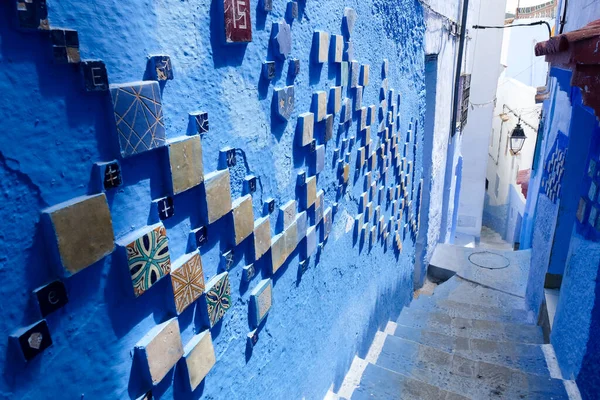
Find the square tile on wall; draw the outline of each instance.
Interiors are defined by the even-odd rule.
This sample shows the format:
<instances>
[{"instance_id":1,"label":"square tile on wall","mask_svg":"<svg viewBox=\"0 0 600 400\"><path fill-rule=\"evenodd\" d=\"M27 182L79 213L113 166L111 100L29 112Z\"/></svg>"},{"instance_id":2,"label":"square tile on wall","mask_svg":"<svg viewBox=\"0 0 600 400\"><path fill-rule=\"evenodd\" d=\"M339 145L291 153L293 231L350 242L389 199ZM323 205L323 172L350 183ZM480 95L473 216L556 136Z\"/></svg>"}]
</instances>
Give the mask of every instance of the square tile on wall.
<instances>
[{"instance_id":1,"label":"square tile on wall","mask_svg":"<svg viewBox=\"0 0 600 400\"><path fill-rule=\"evenodd\" d=\"M233 217L233 232L235 245L238 245L253 233L254 225L254 220L252 199L252 195L247 195L235 200L232 205L233 211L232 213Z\"/></svg>"},{"instance_id":2,"label":"square tile on wall","mask_svg":"<svg viewBox=\"0 0 600 400\"><path fill-rule=\"evenodd\" d=\"M175 365L184 354L180 333L178 318L173 318L154 327L141 339L137 343L134 348L135 354L138 358L145 374L150 380L153 386L162 381L168 373Z\"/></svg>"},{"instance_id":3,"label":"square tile on wall","mask_svg":"<svg viewBox=\"0 0 600 400\"><path fill-rule=\"evenodd\" d=\"M200 184L204 180L203 171L202 148L199 134L197 135L177 138L169 143L168 150L170 169L172 194L177 194L181 193Z\"/></svg>"},{"instance_id":4,"label":"square tile on wall","mask_svg":"<svg viewBox=\"0 0 600 400\"><path fill-rule=\"evenodd\" d=\"M206 191L207 219L209 223L213 223L231 211L232 207L230 181L230 174L228 169L223 169L225 170L215 171L210 173L205 176L205 182L204 182Z\"/></svg>"},{"instance_id":5,"label":"square tile on wall","mask_svg":"<svg viewBox=\"0 0 600 400\"><path fill-rule=\"evenodd\" d=\"M210 323L210 327L214 327L222 318L231 306L231 289L229 279L229 273L224 272L212 278L206 285L206 299L209 323Z\"/></svg>"},{"instance_id":6,"label":"square tile on wall","mask_svg":"<svg viewBox=\"0 0 600 400\"><path fill-rule=\"evenodd\" d=\"M267 216L262 218L255 221L254 226L254 238L255 260L259 260L271 247L271 239L270 218Z\"/></svg>"},{"instance_id":7,"label":"square tile on wall","mask_svg":"<svg viewBox=\"0 0 600 400\"><path fill-rule=\"evenodd\" d=\"M17 343L25 360L28 362L53 344L46 320L42 320L29 326L20 329L13 333L10 337L12 341Z\"/></svg>"},{"instance_id":8,"label":"square tile on wall","mask_svg":"<svg viewBox=\"0 0 600 400\"><path fill-rule=\"evenodd\" d=\"M142 81L138 82L115 85L109 85L112 99L117 132L122 156L127 157L164 146L166 139L162 107L162 103L159 84L155 81Z\"/></svg>"},{"instance_id":9,"label":"square tile on wall","mask_svg":"<svg viewBox=\"0 0 600 400\"><path fill-rule=\"evenodd\" d=\"M170 273L177 313L180 314L189 306L193 303L204 293L205 283L201 257L198 250L192 253L184 255L174 262Z\"/></svg>"},{"instance_id":10,"label":"square tile on wall","mask_svg":"<svg viewBox=\"0 0 600 400\"><path fill-rule=\"evenodd\" d=\"M114 238L111 215L105 195L101 193L96 195L79 197L46 209L42 212L48 217L51 233L48 238L62 266L64 275L70 276L86 268L112 252L114 248Z\"/></svg>"},{"instance_id":11,"label":"square tile on wall","mask_svg":"<svg viewBox=\"0 0 600 400\"><path fill-rule=\"evenodd\" d=\"M161 223L156 225L138 230L127 236L119 241L120 245L125 248L128 267L130 272L135 296L139 297L165 276L170 273L171 267L171 263L169 251L169 245L165 227Z\"/></svg>"},{"instance_id":12,"label":"square tile on wall","mask_svg":"<svg viewBox=\"0 0 600 400\"><path fill-rule=\"evenodd\" d=\"M216 363L216 358L210 331L207 330L195 336L185 345L183 358L184 362L183 369L189 383L191 391L194 391L200 384Z\"/></svg>"},{"instance_id":13,"label":"square tile on wall","mask_svg":"<svg viewBox=\"0 0 600 400\"><path fill-rule=\"evenodd\" d=\"M223 0L224 10L224 23L225 43L246 43L252 41L251 5L249 0Z\"/></svg>"},{"instance_id":14,"label":"square tile on wall","mask_svg":"<svg viewBox=\"0 0 600 400\"><path fill-rule=\"evenodd\" d=\"M250 315L254 327L258 327L267 315L272 305L272 279L267 279L260 282L256 288L251 293L251 308Z\"/></svg>"}]
</instances>

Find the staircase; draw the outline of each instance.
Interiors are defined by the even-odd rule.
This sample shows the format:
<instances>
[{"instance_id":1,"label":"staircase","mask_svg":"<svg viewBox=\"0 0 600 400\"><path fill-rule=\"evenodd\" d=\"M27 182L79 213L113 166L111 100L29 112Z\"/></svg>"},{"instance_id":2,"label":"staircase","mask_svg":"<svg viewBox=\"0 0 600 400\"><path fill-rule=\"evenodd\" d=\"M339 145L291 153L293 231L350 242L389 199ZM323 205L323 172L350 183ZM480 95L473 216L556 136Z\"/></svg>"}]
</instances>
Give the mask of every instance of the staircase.
<instances>
[{"instance_id":1,"label":"staircase","mask_svg":"<svg viewBox=\"0 0 600 400\"><path fill-rule=\"evenodd\" d=\"M522 297L463 279L457 274L438 286L431 296L421 295L403 310L396 323L390 322L384 333L379 331L366 359L356 358L336 397L355 400L372 399L476 399L579 399L579 393L574 382L562 380L551 344L545 344L541 328L536 325L532 314L526 310Z\"/></svg>"}]
</instances>

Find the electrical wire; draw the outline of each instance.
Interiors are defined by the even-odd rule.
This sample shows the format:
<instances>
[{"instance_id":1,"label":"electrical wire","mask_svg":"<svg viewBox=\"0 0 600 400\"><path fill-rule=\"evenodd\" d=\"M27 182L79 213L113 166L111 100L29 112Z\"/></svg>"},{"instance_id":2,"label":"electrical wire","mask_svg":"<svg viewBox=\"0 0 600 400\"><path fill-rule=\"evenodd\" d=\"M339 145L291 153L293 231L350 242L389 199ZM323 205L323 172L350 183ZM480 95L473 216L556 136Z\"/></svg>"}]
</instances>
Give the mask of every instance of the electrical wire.
<instances>
[{"instance_id":1,"label":"electrical wire","mask_svg":"<svg viewBox=\"0 0 600 400\"><path fill-rule=\"evenodd\" d=\"M550 38L552 36L551 29L551 27L549 23L545 21L537 21L527 24L517 24L498 26L489 26L475 25L474 24L473 29L503 29L517 27L524 27L540 25L545 25L548 29L548 33Z\"/></svg>"}]
</instances>

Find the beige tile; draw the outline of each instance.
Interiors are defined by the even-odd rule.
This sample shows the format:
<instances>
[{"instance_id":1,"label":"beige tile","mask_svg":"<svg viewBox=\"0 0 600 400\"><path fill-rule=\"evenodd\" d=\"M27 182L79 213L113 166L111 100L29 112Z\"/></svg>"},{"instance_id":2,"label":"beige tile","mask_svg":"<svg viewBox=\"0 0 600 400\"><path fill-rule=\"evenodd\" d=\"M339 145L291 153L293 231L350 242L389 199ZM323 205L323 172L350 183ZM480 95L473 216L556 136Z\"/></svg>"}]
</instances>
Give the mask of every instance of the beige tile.
<instances>
[{"instance_id":1,"label":"beige tile","mask_svg":"<svg viewBox=\"0 0 600 400\"><path fill-rule=\"evenodd\" d=\"M231 211L232 207L230 187L230 178L229 169L212 172L205 176L206 200L208 210L207 211L207 218L209 223L213 223L221 218Z\"/></svg>"},{"instance_id":2,"label":"beige tile","mask_svg":"<svg viewBox=\"0 0 600 400\"><path fill-rule=\"evenodd\" d=\"M173 318L163 323L156 326L151 330L136 344L135 348L136 352L141 358L140 363L149 374L153 385L158 384L167 374L184 354L183 349L178 322L177 318Z\"/></svg>"},{"instance_id":3,"label":"beige tile","mask_svg":"<svg viewBox=\"0 0 600 400\"><path fill-rule=\"evenodd\" d=\"M327 114L327 93L324 91L318 91L313 94L313 103L315 107L316 113L315 117L317 122L323 121Z\"/></svg>"},{"instance_id":4,"label":"beige tile","mask_svg":"<svg viewBox=\"0 0 600 400\"><path fill-rule=\"evenodd\" d=\"M298 236L297 221L294 221L286 230L284 236L285 236L286 258L292 254L296 247L298 243Z\"/></svg>"},{"instance_id":5,"label":"beige tile","mask_svg":"<svg viewBox=\"0 0 600 400\"><path fill-rule=\"evenodd\" d=\"M307 209L315 203L316 199L317 187L316 182L317 184L316 176L313 176L306 179L305 189L306 191L306 199L305 208Z\"/></svg>"},{"instance_id":6,"label":"beige tile","mask_svg":"<svg viewBox=\"0 0 600 400\"><path fill-rule=\"evenodd\" d=\"M253 233L254 225L254 220L252 199L252 195L247 195L235 200L232 205L233 211L234 239L235 244L238 245L245 239Z\"/></svg>"},{"instance_id":7,"label":"beige tile","mask_svg":"<svg viewBox=\"0 0 600 400\"><path fill-rule=\"evenodd\" d=\"M169 143L168 149L171 177L172 190L173 194L178 194L198 185L203 181L203 168L201 140L198 134L193 136L179 138Z\"/></svg>"},{"instance_id":8,"label":"beige tile","mask_svg":"<svg viewBox=\"0 0 600 400\"><path fill-rule=\"evenodd\" d=\"M49 208L43 211L48 217L51 223L53 233L52 238L53 246L56 250L65 274L72 275L86 268L112 252L114 248L114 237L111 216L105 195L101 194L76 198Z\"/></svg>"},{"instance_id":9,"label":"beige tile","mask_svg":"<svg viewBox=\"0 0 600 400\"><path fill-rule=\"evenodd\" d=\"M265 217L257 220L254 224L254 238L255 256L255 260L259 260L269 249L271 245L271 237L270 220L269 215Z\"/></svg>"},{"instance_id":10,"label":"beige tile","mask_svg":"<svg viewBox=\"0 0 600 400\"><path fill-rule=\"evenodd\" d=\"M216 358L210 331L208 330L194 336L185 347L183 358L184 356L190 386L192 391L196 389L204 379L216 362Z\"/></svg>"},{"instance_id":11,"label":"beige tile","mask_svg":"<svg viewBox=\"0 0 600 400\"><path fill-rule=\"evenodd\" d=\"M325 32L321 31L314 31L314 38L315 38L313 42L317 47L315 52L316 56L316 62L320 63L324 63L328 61L329 45L329 34Z\"/></svg>"},{"instance_id":12,"label":"beige tile","mask_svg":"<svg viewBox=\"0 0 600 400\"><path fill-rule=\"evenodd\" d=\"M275 236L271 239L271 246L272 264L271 273L274 274L278 271L287 259L286 250L286 243L285 232L279 234Z\"/></svg>"},{"instance_id":13,"label":"beige tile","mask_svg":"<svg viewBox=\"0 0 600 400\"><path fill-rule=\"evenodd\" d=\"M343 53L344 45L343 36L341 35L332 35L331 38L331 45L333 48L334 59L333 62L337 63L341 63L343 60Z\"/></svg>"},{"instance_id":14,"label":"beige tile","mask_svg":"<svg viewBox=\"0 0 600 400\"><path fill-rule=\"evenodd\" d=\"M282 225L284 230L288 228L294 221L296 217L297 208L297 204L295 200L291 200L279 208L279 218L281 222L282 220Z\"/></svg>"},{"instance_id":15,"label":"beige tile","mask_svg":"<svg viewBox=\"0 0 600 400\"><path fill-rule=\"evenodd\" d=\"M301 142L302 146L307 146L312 142L314 135L314 115L311 111L298 115L298 130L300 131L302 139Z\"/></svg>"}]
</instances>

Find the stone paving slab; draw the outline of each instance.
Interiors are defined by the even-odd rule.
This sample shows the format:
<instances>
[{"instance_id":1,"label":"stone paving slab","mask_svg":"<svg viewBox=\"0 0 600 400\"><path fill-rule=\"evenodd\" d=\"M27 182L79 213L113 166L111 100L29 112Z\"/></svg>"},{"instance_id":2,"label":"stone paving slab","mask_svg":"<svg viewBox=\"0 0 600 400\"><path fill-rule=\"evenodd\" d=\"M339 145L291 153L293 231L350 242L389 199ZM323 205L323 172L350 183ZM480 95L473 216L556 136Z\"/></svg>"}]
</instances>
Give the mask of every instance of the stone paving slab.
<instances>
[{"instance_id":1,"label":"stone paving slab","mask_svg":"<svg viewBox=\"0 0 600 400\"><path fill-rule=\"evenodd\" d=\"M396 324L414 328L418 328L441 333L452 336L467 337L495 341L513 341L522 343L539 344L543 344L544 340L542 331L540 327L532 325L508 323L503 322L453 317L439 313L416 310L405 308L401 313Z\"/></svg>"},{"instance_id":2,"label":"stone paving slab","mask_svg":"<svg viewBox=\"0 0 600 400\"><path fill-rule=\"evenodd\" d=\"M377 365L451 392L459 393L474 399L497 399L501 398L512 399L568 399L562 380L525 373L494 364L470 360L456 354L452 354L394 336L388 336L377 361Z\"/></svg>"},{"instance_id":3,"label":"stone paving slab","mask_svg":"<svg viewBox=\"0 0 600 400\"><path fill-rule=\"evenodd\" d=\"M534 323L533 314L522 309L504 308L459 302L452 300L442 299L435 297L423 297L411 303L410 308L412 309L442 313L454 317L458 317L476 319L484 319L504 322L523 323Z\"/></svg>"},{"instance_id":4,"label":"stone paving slab","mask_svg":"<svg viewBox=\"0 0 600 400\"><path fill-rule=\"evenodd\" d=\"M430 262L430 272L434 274L440 273L445 277L455 274L461 277L488 287L519 296L524 298L529 271L531 256L531 250L509 251L481 248L470 248L446 244L438 244Z\"/></svg>"},{"instance_id":5,"label":"stone paving slab","mask_svg":"<svg viewBox=\"0 0 600 400\"><path fill-rule=\"evenodd\" d=\"M433 297L437 299L445 299L458 302L481 305L483 306L504 308L513 309L526 309L524 298L509 294L470 282L457 276L453 276L447 281L436 287Z\"/></svg>"},{"instance_id":6,"label":"stone paving slab","mask_svg":"<svg viewBox=\"0 0 600 400\"><path fill-rule=\"evenodd\" d=\"M451 400L463 400L469 398L453 393L449 392L421 381L397 373L370 363L365 370L360 385L354 392L351 398L353 400L389 400L393 399L414 400L430 399Z\"/></svg>"},{"instance_id":7,"label":"stone paving slab","mask_svg":"<svg viewBox=\"0 0 600 400\"><path fill-rule=\"evenodd\" d=\"M451 336L440 333L417 329L399 325L394 333L395 336L450 353L453 353L471 360L495 364L522 371L527 373L550 377L550 372L546 364L544 352L541 345L526 344L511 342L502 342Z\"/></svg>"}]
</instances>

